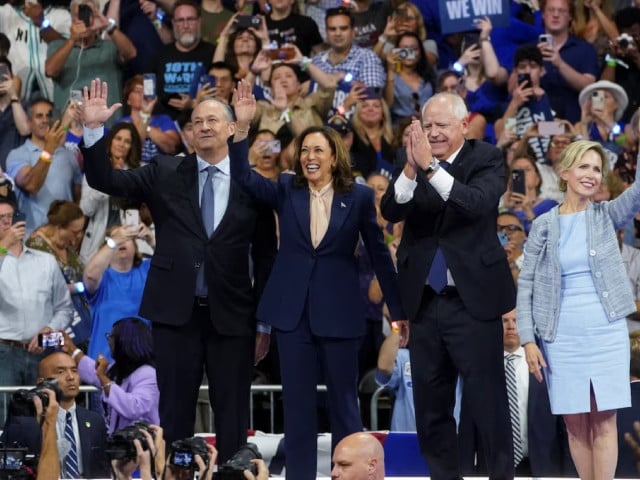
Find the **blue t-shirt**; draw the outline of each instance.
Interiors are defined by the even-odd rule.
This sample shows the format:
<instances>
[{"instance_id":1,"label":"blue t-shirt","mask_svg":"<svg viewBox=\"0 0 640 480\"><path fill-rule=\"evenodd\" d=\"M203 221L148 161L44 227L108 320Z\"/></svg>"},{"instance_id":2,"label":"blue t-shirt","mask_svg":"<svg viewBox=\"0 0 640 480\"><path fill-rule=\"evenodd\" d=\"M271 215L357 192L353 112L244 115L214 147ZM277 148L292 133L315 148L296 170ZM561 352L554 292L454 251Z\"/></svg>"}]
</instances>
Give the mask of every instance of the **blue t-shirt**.
<instances>
[{"instance_id":1,"label":"blue t-shirt","mask_svg":"<svg viewBox=\"0 0 640 480\"><path fill-rule=\"evenodd\" d=\"M159 154L163 154L167 153L163 151L147 136L143 142L142 149L141 162L145 164L150 162L153 158L155 156ZM162 132L171 131L177 131L174 123L170 116L165 114L151 116L149 126L159 128ZM127 122L131 123L134 121L130 115L119 118L118 123L123 122Z\"/></svg>"},{"instance_id":2,"label":"blue t-shirt","mask_svg":"<svg viewBox=\"0 0 640 480\"><path fill-rule=\"evenodd\" d=\"M415 410L413 395L413 390L409 350L405 348L400 348L397 353L392 374L388 375L379 370L376 371L376 382L381 386L387 387L395 392L395 399L391 423L391 431L416 431Z\"/></svg>"},{"instance_id":3,"label":"blue t-shirt","mask_svg":"<svg viewBox=\"0 0 640 480\"><path fill-rule=\"evenodd\" d=\"M118 272L108 267L104 273L100 284L96 292L90 296L90 302L92 309L93 325L87 354L94 359L100 354L107 358L110 364L113 360L105 334L110 332L115 322L126 317L137 317L151 261L144 260L141 264L125 273Z\"/></svg>"}]
</instances>

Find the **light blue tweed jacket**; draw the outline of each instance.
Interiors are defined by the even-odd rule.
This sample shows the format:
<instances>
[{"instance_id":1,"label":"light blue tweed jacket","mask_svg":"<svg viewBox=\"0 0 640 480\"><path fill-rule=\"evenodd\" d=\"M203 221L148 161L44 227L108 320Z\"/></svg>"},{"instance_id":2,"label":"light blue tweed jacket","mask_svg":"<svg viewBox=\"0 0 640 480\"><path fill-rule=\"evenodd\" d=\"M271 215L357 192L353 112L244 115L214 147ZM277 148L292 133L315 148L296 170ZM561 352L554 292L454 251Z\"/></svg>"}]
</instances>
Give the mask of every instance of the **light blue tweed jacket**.
<instances>
[{"instance_id":1,"label":"light blue tweed jacket","mask_svg":"<svg viewBox=\"0 0 640 480\"><path fill-rule=\"evenodd\" d=\"M537 218L533 223L524 251L524 261L518 280L517 307L517 323L522 345L535 341L535 336L552 343L556 335L561 297L561 270L558 256L559 230L558 205L551 210ZM626 224L640 209L640 183L635 183L614 200L589 204L586 212L588 260L596 290L610 322L620 319L636 311L635 298L621 256L616 235L616 230Z\"/></svg>"}]
</instances>

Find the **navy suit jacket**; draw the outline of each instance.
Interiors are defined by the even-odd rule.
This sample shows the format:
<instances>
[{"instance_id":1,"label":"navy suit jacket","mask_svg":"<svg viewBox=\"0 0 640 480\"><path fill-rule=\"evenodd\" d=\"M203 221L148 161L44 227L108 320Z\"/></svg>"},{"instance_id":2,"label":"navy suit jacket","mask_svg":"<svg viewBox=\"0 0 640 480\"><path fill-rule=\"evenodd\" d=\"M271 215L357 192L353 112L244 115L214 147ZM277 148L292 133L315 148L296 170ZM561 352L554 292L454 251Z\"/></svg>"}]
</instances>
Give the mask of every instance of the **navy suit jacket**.
<instances>
[{"instance_id":1,"label":"navy suit jacket","mask_svg":"<svg viewBox=\"0 0 640 480\"><path fill-rule=\"evenodd\" d=\"M633 422L640 420L640 382L633 382L631 385L631 407L617 410L618 448L618 461L615 476L617 478L638 478L639 474L635 457L631 450L624 439L624 432L634 432L633 427Z\"/></svg>"},{"instance_id":2,"label":"navy suit jacket","mask_svg":"<svg viewBox=\"0 0 640 480\"><path fill-rule=\"evenodd\" d=\"M395 184L391 183L382 200L381 207L383 216L391 222L405 221L402 238L397 254L398 278L404 309L410 320L415 319L421 303L426 280L436 249L440 246L454 280L461 299L469 313L477 319L494 321L504 313L515 307L515 288L504 250L497 239L496 228L497 208L500 197L505 191L505 168L501 152L493 146L481 141L467 140L447 171L455 178L447 203L430 184L422 172L418 173L413 199L406 204L398 204L395 200Z\"/></svg>"},{"instance_id":3,"label":"navy suit jacket","mask_svg":"<svg viewBox=\"0 0 640 480\"><path fill-rule=\"evenodd\" d=\"M562 417L554 415L551 412L546 382L538 382L532 374L529 379L527 414L528 456L531 468L531 472L534 477L546 477L577 476L569 452L567 435ZM465 406L463 397L459 429L459 444L462 473L466 475L487 475L487 470L483 450L480 439L469 415L465 413ZM475 394L465 390L464 394Z\"/></svg>"},{"instance_id":4,"label":"navy suit jacket","mask_svg":"<svg viewBox=\"0 0 640 480\"><path fill-rule=\"evenodd\" d=\"M105 452L107 435L105 422L101 415L76 405L76 414L78 426L83 467L82 478L105 478L110 477L110 469L108 457ZM37 421L34 417L19 417L9 415L3 431L2 439L6 442L17 442L28 448L30 452L40 452L42 440L41 428Z\"/></svg>"},{"instance_id":5,"label":"navy suit jacket","mask_svg":"<svg viewBox=\"0 0 640 480\"><path fill-rule=\"evenodd\" d=\"M364 304L360 301L358 272L355 251L361 235L393 318L404 319L395 282L395 270L376 218L373 189L356 184L350 192L334 193L328 229L317 249L312 246L310 231L310 189L293 186L294 175L281 174L277 183L267 179L250 169L247 160L247 142L233 143L230 148L231 176L248 190L254 197L277 211L280 230L280 247L270 276L258 307L257 318L283 331L291 331L299 324L306 306L312 332L318 336L342 338L355 338L365 334Z\"/></svg>"}]
</instances>

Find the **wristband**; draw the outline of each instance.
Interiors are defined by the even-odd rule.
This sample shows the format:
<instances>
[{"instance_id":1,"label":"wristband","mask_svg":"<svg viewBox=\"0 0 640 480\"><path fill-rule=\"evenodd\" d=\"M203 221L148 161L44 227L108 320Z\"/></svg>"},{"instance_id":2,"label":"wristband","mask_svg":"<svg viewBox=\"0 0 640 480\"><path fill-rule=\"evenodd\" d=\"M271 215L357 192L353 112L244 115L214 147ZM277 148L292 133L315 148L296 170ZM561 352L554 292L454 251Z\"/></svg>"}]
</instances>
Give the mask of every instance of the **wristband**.
<instances>
[{"instance_id":1,"label":"wristband","mask_svg":"<svg viewBox=\"0 0 640 480\"><path fill-rule=\"evenodd\" d=\"M300 63L300 68L302 71L306 71L311 63L312 63L312 60L308 57L303 57L303 58Z\"/></svg>"},{"instance_id":2,"label":"wristband","mask_svg":"<svg viewBox=\"0 0 640 480\"><path fill-rule=\"evenodd\" d=\"M15 97L13 97L10 99L10 103L12 104L15 103L19 103L19 98Z\"/></svg>"},{"instance_id":3,"label":"wristband","mask_svg":"<svg viewBox=\"0 0 640 480\"><path fill-rule=\"evenodd\" d=\"M0 247L0 255L6 255L8 254L8 250L2 247Z\"/></svg>"},{"instance_id":4,"label":"wristband","mask_svg":"<svg viewBox=\"0 0 640 480\"><path fill-rule=\"evenodd\" d=\"M387 37L383 35L379 35L378 40L378 42L385 43L389 42L388 41Z\"/></svg>"},{"instance_id":5,"label":"wristband","mask_svg":"<svg viewBox=\"0 0 640 480\"><path fill-rule=\"evenodd\" d=\"M44 150L40 153L39 160L49 164L52 163L52 155L48 152Z\"/></svg>"},{"instance_id":6,"label":"wristband","mask_svg":"<svg viewBox=\"0 0 640 480\"><path fill-rule=\"evenodd\" d=\"M109 382L102 386L101 388L104 392L104 390L112 385L112 381L109 381Z\"/></svg>"},{"instance_id":7,"label":"wristband","mask_svg":"<svg viewBox=\"0 0 640 480\"><path fill-rule=\"evenodd\" d=\"M617 61L614 59L610 59L605 61L607 66L615 68L617 65Z\"/></svg>"},{"instance_id":8,"label":"wristband","mask_svg":"<svg viewBox=\"0 0 640 480\"><path fill-rule=\"evenodd\" d=\"M83 353L81 349L80 348L76 348L71 355L72 360L76 360L75 359L79 354Z\"/></svg>"},{"instance_id":9,"label":"wristband","mask_svg":"<svg viewBox=\"0 0 640 480\"><path fill-rule=\"evenodd\" d=\"M112 35L113 33L118 27L116 20L112 18L109 18L108 21L108 25L105 31L108 35Z\"/></svg>"}]
</instances>

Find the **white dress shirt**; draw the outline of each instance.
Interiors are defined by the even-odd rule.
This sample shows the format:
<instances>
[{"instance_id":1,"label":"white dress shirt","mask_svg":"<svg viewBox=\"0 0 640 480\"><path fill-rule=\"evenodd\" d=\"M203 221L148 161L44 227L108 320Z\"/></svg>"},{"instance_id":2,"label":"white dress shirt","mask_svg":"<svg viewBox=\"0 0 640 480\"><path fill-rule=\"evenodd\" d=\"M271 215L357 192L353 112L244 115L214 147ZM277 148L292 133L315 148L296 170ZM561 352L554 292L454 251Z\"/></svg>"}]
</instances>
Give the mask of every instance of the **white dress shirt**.
<instances>
[{"instance_id":1,"label":"white dress shirt","mask_svg":"<svg viewBox=\"0 0 640 480\"><path fill-rule=\"evenodd\" d=\"M524 349L521 345L518 349L511 353L517 357L513 360L515 369L517 386L518 400L518 405L520 424L521 443L524 457L528 457L528 426L527 422L528 400L528 393L530 376L525 357ZM506 357L511 352L504 351L504 363L506 367Z\"/></svg>"},{"instance_id":2,"label":"white dress shirt","mask_svg":"<svg viewBox=\"0 0 640 480\"><path fill-rule=\"evenodd\" d=\"M61 407L59 407L56 424L56 431L57 435L58 451L61 467L61 474L64 475L64 460L70 449L70 442L65 438L66 418L67 411L71 414L74 435L76 442L76 449L78 464L78 469L80 474L84 473L82 458L82 453L79 430L78 421L76 414L76 404L74 403L68 410L65 410Z\"/></svg>"}]
</instances>

